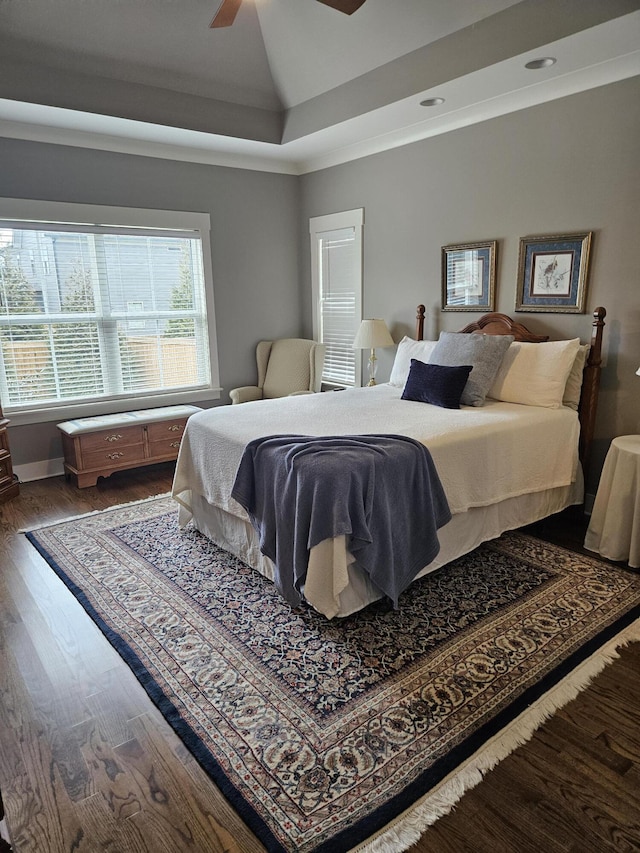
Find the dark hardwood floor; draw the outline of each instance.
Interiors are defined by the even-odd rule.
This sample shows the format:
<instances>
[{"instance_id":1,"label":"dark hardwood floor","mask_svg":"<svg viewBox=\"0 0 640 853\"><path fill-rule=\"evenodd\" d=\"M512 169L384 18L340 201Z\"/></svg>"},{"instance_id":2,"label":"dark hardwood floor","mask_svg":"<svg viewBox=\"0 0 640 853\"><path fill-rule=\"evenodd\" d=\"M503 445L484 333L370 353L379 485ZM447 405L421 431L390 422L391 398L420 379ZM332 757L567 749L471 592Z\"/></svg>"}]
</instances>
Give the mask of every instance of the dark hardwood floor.
<instances>
[{"instance_id":1,"label":"dark hardwood floor","mask_svg":"<svg viewBox=\"0 0 640 853\"><path fill-rule=\"evenodd\" d=\"M116 474L92 488L80 490L60 477L22 485L19 497L0 507L0 785L14 850L20 853L180 853L184 851L258 853L262 848L163 720L129 670L68 591L18 530L166 492L171 488L172 464ZM640 851L640 642L628 647L578 698L556 713L527 744L515 751L462 799L456 808L427 831L413 849L419 853L487 853ZM531 531L544 538L579 550L585 523L573 513L532 526Z\"/></svg>"}]
</instances>

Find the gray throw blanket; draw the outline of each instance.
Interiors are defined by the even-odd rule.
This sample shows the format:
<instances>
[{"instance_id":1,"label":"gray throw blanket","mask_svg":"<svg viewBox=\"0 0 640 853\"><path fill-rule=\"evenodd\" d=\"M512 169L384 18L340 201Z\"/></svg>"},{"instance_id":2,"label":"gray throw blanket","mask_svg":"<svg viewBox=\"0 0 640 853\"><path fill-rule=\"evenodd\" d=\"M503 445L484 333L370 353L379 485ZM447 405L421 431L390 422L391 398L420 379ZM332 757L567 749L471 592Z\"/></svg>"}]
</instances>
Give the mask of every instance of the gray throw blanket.
<instances>
[{"instance_id":1,"label":"gray throw blanket","mask_svg":"<svg viewBox=\"0 0 640 853\"><path fill-rule=\"evenodd\" d=\"M417 441L404 435L377 435L336 436L278 435L255 439L246 446L236 474L231 496L246 510L260 538L260 549L275 563L275 585L290 604L299 604L305 580L310 549L326 539L345 534L348 549L371 580L397 607L398 597L420 570L434 559L440 548L436 530L451 519L449 506L429 451Z\"/></svg>"}]
</instances>

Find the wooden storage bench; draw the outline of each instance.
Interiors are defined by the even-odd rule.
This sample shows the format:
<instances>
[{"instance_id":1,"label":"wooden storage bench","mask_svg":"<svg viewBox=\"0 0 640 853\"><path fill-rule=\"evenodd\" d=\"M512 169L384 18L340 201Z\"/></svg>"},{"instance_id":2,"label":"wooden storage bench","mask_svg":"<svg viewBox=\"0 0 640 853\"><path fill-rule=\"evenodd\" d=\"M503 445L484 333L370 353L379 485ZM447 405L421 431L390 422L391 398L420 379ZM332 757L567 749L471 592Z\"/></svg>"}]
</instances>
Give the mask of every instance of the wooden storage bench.
<instances>
[{"instance_id":1,"label":"wooden storage bench","mask_svg":"<svg viewBox=\"0 0 640 853\"><path fill-rule=\"evenodd\" d=\"M115 471L137 467L176 459L182 435L187 421L191 414L201 411L199 407L186 405L168 407L71 420L57 425L62 434L65 476L75 476L79 488L96 485L99 476L106 477Z\"/></svg>"}]
</instances>

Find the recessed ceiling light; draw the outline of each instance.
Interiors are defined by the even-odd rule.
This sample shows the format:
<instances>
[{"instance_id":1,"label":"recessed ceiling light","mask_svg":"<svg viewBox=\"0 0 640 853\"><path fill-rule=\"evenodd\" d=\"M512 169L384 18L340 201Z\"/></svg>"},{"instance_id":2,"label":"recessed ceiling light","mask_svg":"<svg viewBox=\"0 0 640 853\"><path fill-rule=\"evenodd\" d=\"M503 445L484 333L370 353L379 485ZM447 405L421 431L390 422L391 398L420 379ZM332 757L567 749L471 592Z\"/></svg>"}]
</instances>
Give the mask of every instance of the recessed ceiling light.
<instances>
[{"instance_id":1,"label":"recessed ceiling light","mask_svg":"<svg viewBox=\"0 0 640 853\"><path fill-rule=\"evenodd\" d=\"M428 98L420 102L420 105L427 107L442 105L445 101L445 99L441 97L431 97L433 98Z\"/></svg>"},{"instance_id":2,"label":"recessed ceiling light","mask_svg":"<svg viewBox=\"0 0 640 853\"><path fill-rule=\"evenodd\" d=\"M525 68L532 70L536 70L544 68L551 66L557 62L556 58L552 57L545 57L530 61L525 64Z\"/></svg>"}]
</instances>

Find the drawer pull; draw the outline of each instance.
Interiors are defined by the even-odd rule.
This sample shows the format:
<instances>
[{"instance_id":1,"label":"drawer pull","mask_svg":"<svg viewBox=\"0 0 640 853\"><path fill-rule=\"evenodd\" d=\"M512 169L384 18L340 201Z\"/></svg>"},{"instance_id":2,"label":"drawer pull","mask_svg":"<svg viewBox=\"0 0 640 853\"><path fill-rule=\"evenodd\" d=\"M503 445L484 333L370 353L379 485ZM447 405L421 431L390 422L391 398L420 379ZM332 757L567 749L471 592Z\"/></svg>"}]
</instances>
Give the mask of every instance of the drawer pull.
<instances>
[{"instance_id":1,"label":"drawer pull","mask_svg":"<svg viewBox=\"0 0 640 853\"><path fill-rule=\"evenodd\" d=\"M7 473L7 469L4 465L0 465L0 475L4 475Z\"/></svg>"},{"instance_id":2,"label":"drawer pull","mask_svg":"<svg viewBox=\"0 0 640 853\"><path fill-rule=\"evenodd\" d=\"M179 447L181 442L179 440L177 441L170 442L169 446L173 448L177 448Z\"/></svg>"},{"instance_id":3,"label":"drawer pull","mask_svg":"<svg viewBox=\"0 0 640 853\"><path fill-rule=\"evenodd\" d=\"M168 427L168 430L174 432L182 430L182 426L177 424L173 424Z\"/></svg>"},{"instance_id":4,"label":"drawer pull","mask_svg":"<svg viewBox=\"0 0 640 853\"><path fill-rule=\"evenodd\" d=\"M108 459L115 460L120 458L124 456L124 452L112 452L114 453L110 453L106 454L106 458Z\"/></svg>"},{"instance_id":5,"label":"drawer pull","mask_svg":"<svg viewBox=\"0 0 640 853\"><path fill-rule=\"evenodd\" d=\"M122 439L122 435L117 433L116 434L112 434L104 437L104 440L111 443L119 440Z\"/></svg>"}]
</instances>

